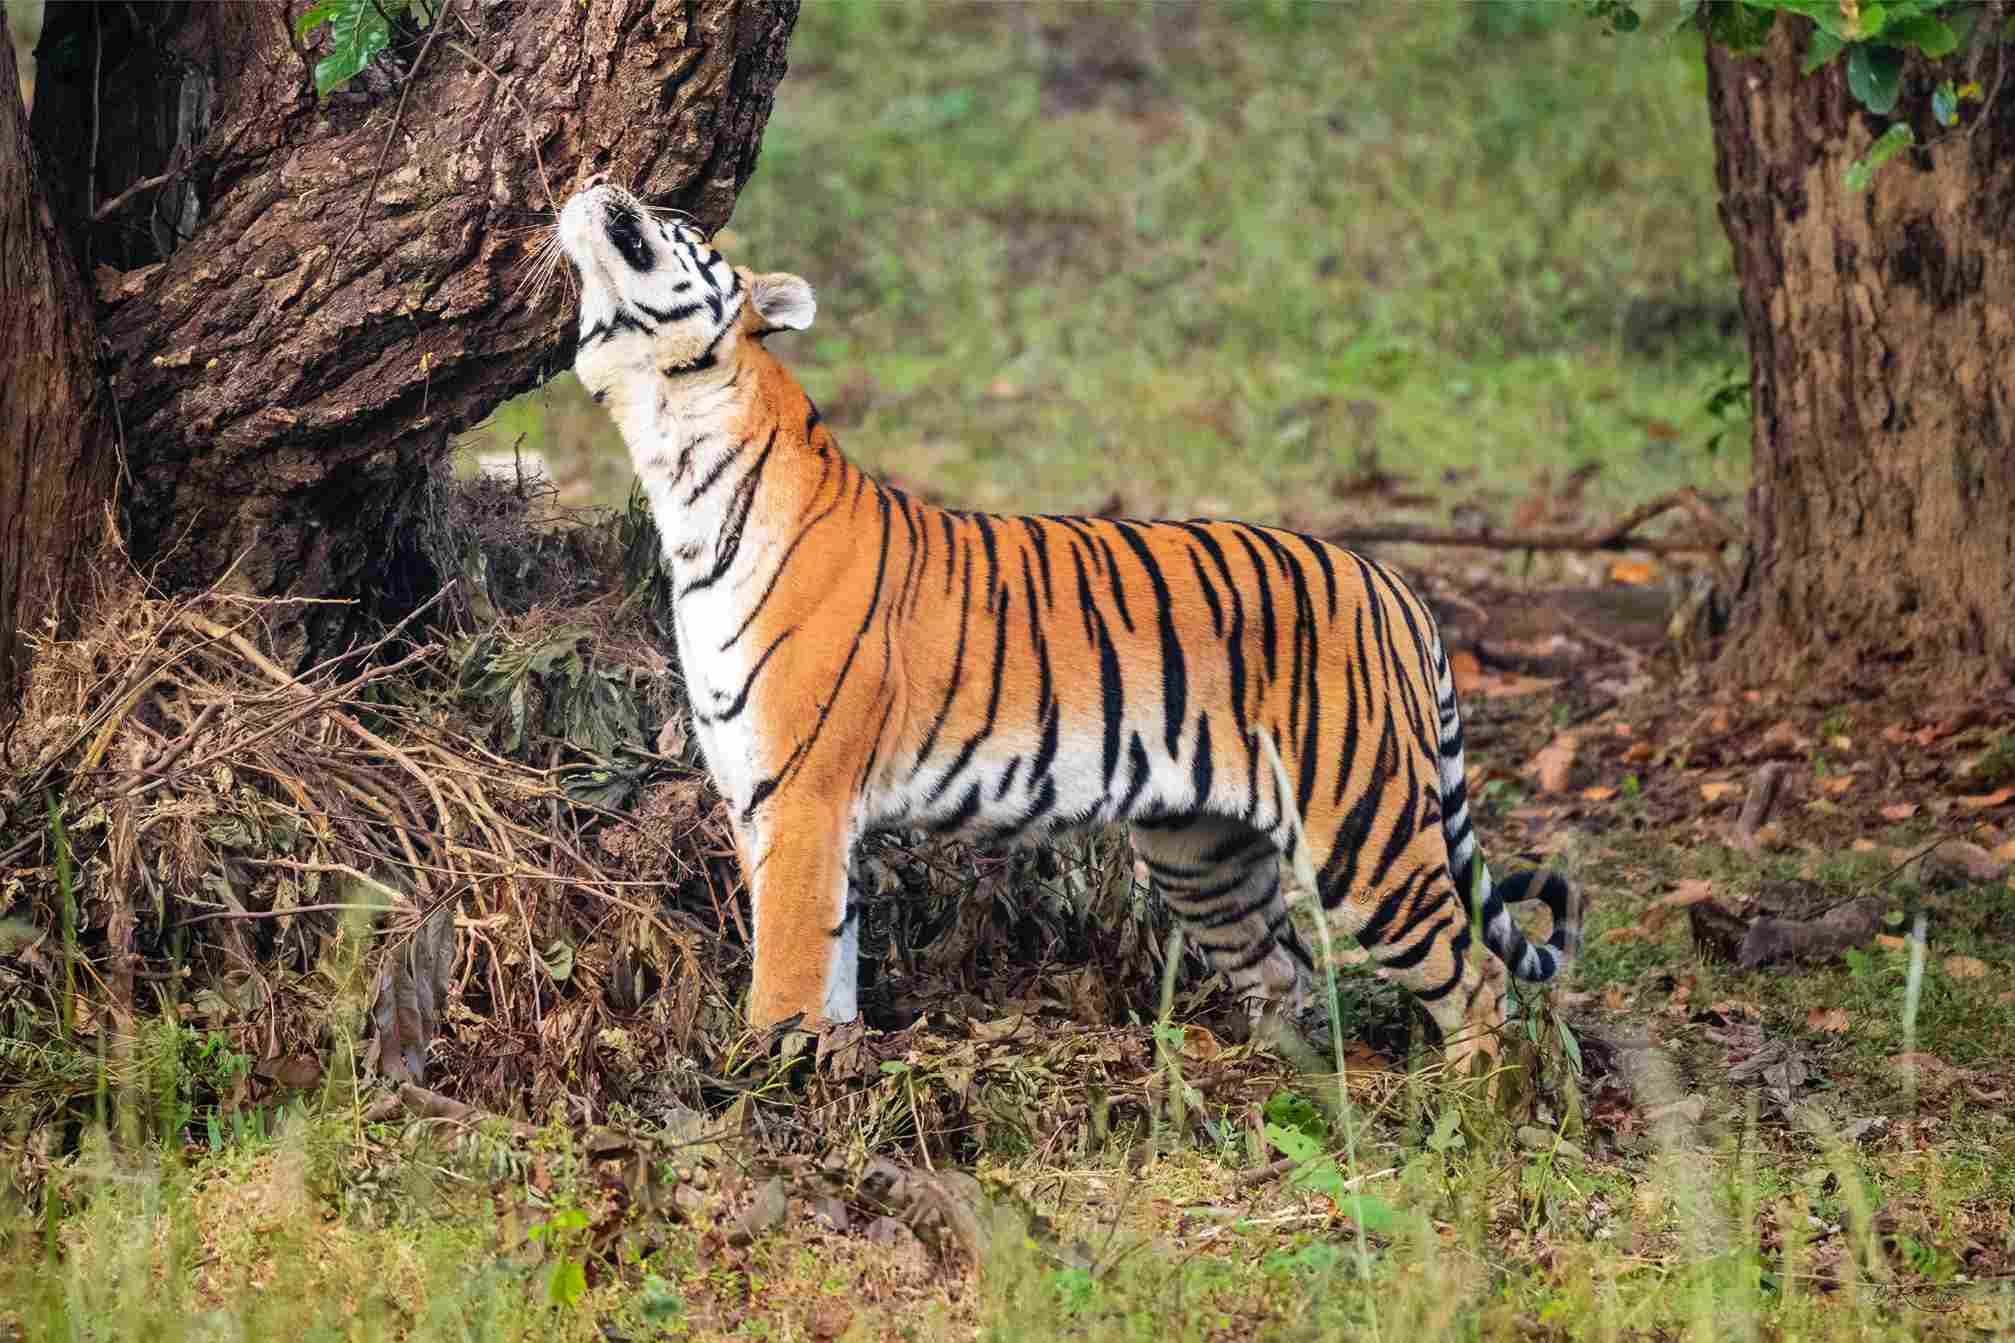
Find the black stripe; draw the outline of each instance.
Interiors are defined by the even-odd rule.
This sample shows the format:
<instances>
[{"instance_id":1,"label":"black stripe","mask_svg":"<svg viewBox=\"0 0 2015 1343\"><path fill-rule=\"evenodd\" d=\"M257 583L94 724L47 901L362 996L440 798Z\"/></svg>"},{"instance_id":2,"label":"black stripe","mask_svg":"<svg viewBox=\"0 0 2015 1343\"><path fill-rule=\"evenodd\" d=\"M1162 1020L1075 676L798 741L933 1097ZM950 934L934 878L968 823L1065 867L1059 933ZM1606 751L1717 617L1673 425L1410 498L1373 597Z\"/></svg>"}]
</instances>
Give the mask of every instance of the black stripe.
<instances>
[{"instance_id":1,"label":"black stripe","mask_svg":"<svg viewBox=\"0 0 2015 1343\"><path fill-rule=\"evenodd\" d=\"M726 512L721 531L716 539L714 568L705 576L695 580L678 594L681 599L710 587L725 575L737 556L742 537L759 488L762 474L773 449L767 445L753 465L737 483Z\"/></svg>"},{"instance_id":2,"label":"black stripe","mask_svg":"<svg viewBox=\"0 0 2015 1343\"><path fill-rule=\"evenodd\" d=\"M1196 745L1192 761L1193 807L1198 812L1205 811L1208 802L1213 770L1208 711L1199 711Z\"/></svg>"},{"instance_id":3,"label":"black stripe","mask_svg":"<svg viewBox=\"0 0 2015 1343\"><path fill-rule=\"evenodd\" d=\"M1186 719L1187 684L1184 654L1175 629L1170 591L1161 567L1134 525L1117 521L1114 526L1134 553L1147 575L1156 600L1158 624L1162 649L1165 746L1172 759L1177 757L1182 727Z\"/></svg>"},{"instance_id":4,"label":"black stripe","mask_svg":"<svg viewBox=\"0 0 2015 1343\"><path fill-rule=\"evenodd\" d=\"M1224 632L1222 606L1214 585L1207 575L1195 549L1189 549L1187 553L1200 589L1211 612L1214 633L1221 638Z\"/></svg>"},{"instance_id":5,"label":"black stripe","mask_svg":"<svg viewBox=\"0 0 2015 1343\"><path fill-rule=\"evenodd\" d=\"M1031 517L1024 517L1020 520L1029 537L1037 558L1041 578L1043 601L1045 608L1053 608L1052 575L1047 541L1042 520Z\"/></svg>"},{"instance_id":6,"label":"black stripe","mask_svg":"<svg viewBox=\"0 0 2015 1343\"><path fill-rule=\"evenodd\" d=\"M730 465L736 461L752 440L742 438L731 451L723 455L689 493L684 502L689 507L697 503L722 477ZM774 445L777 429L773 426L766 448Z\"/></svg>"},{"instance_id":7,"label":"black stripe","mask_svg":"<svg viewBox=\"0 0 2015 1343\"><path fill-rule=\"evenodd\" d=\"M702 722L725 723L733 720L743 712L749 699L754 681L782 642L794 633L797 627L793 626L781 632L764 651L749 672L739 693L731 703L718 714L710 716L695 713L696 720Z\"/></svg>"},{"instance_id":8,"label":"black stripe","mask_svg":"<svg viewBox=\"0 0 2015 1343\"><path fill-rule=\"evenodd\" d=\"M1149 761L1139 732L1131 733L1128 753L1131 776L1128 786L1120 802L1116 815L1122 817L1130 815L1150 772Z\"/></svg>"},{"instance_id":9,"label":"black stripe","mask_svg":"<svg viewBox=\"0 0 2015 1343\"><path fill-rule=\"evenodd\" d=\"M996 610L996 644L990 680L990 692L984 719L980 727L965 742L944 775L926 797L925 806L933 804L972 761L978 749L994 733L1006 666L1006 654L1010 604L1006 590L1002 589Z\"/></svg>"},{"instance_id":10,"label":"black stripe","mask_svg":"<svg viewBox=\"0 0 2015 1343\"><path fill-rule=\"evenodd\" d=\"M758 806L799 769L819 739L834 707L843 691L862 642L880 605L892 532L887 503L884 499L882 506L882 522L877 571L868 607L834 683L831 695L823 702L810 734L796 747L776 774L758 783L743 811L744 821L752 819Z\"/></svg>"},{"instance_id":11,"label":"black stripe","mask_svg":"<svg viewBox=\"0 0 2015 1343\"><path fill-rule=\"evenodd\" d=\"M836 493L832 502L820 513L801 526L785 549L758 600L747 614L733 636L721 645L721 652L729 651L740 640L763 609L774 592L785 569L806 537L838 508L840 495ZM811 494L807 512L815 504L832 472L832 463L828 459L818 485Z\"/></svg>"},{"instance_id":12,"label":"black stripe","mask_svg":"<svg viewBox=\"0 0 2015 1343\"><path fill-rule=\"evenodd\" d=\"M959 634L954 657L943 700L912 766L912 780L930 758L938 737L962 682L963 661L966 650L971 609L971 563L968 555L965 570L963 596L959 604L960 618Z\"/></svg>"}]
</instances>

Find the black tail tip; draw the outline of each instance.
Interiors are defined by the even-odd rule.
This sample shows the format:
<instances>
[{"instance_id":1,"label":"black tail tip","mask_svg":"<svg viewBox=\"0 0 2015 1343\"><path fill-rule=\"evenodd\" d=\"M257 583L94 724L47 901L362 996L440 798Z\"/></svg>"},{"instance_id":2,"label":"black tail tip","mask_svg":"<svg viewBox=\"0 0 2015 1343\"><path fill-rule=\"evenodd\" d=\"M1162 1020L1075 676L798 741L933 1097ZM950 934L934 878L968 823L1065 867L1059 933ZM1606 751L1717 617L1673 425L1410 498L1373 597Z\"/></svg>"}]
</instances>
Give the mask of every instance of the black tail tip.
<instances>
[{"instance_id":1,"label":"black tail tip","mask_svg":"<svg viewBox=\"0 0 2015 1343\"><path fill-rule=\"evenodd\" d=\"M1578 889L1564 874L1544 869L1532 869L1511 874L1494 884L1494 892L1506 905L1536 900L1545 905L1551 918L1551 929L1546 943L1564 958L1571 958L1577 954L1581 946L1582 904Z\"/></svg>"}]
</instances>

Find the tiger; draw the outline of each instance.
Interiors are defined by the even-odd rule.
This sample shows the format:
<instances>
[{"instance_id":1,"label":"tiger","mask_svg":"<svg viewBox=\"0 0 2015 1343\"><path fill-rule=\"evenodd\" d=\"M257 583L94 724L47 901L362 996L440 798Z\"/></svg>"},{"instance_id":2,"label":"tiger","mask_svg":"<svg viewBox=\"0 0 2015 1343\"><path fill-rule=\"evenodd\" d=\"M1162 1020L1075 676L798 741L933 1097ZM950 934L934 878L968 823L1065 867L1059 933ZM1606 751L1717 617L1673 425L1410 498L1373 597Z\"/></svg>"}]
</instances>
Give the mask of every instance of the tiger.
<instances>
[{"instance_id":1,"label":"tiger","mask_svg":"<svg viewBox=\"0 0 2015 1343\"><path fill-rule=\"evenodd\" d=\"M660 534L694 738L725 805L753 915L753 965L745 1012L751 1027L815 1032L855 1021L861 908L848 879L853 850L866 834L898 828L1013 842L1123 821L1156 894L1255 1020L1308 1008L1317 964L1291 921L1280 868L1305 843L1322 915L1426 1007L1450 1064L1485 1067L1496 1058L1504 986L1471 956L1472 929L1515 977L1540 984L1558 978L1579 946L1579 895L1561 874L1525 872L1494 882L1478 848L1466 792L1463 725L1450 661L1429 608L1390 568L1309 535L1243 522L989 513L937 507L856 467L767 338L812 326L817 298L802 277L733 266L691 222L657 212L601 175L583 184L560 209L555 238L580 282L575 375L620 430ZM1553 925L1544 943L1528 939L1505 906L1529 898L1547 905Z\"/></svg>"}]
</instances>

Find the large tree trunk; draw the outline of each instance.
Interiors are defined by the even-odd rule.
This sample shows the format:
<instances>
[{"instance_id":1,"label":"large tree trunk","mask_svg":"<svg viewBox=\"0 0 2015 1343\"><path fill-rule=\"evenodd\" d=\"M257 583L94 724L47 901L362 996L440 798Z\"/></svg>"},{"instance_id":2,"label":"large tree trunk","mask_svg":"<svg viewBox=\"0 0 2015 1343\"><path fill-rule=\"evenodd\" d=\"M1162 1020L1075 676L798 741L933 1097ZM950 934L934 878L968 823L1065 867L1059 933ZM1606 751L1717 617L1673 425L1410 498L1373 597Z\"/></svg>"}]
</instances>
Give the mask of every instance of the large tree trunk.
<instances>
[{"instance_id":1,"label":"large tree trunk","mask_svg":"<svg viewBox=\"0 0 2015 1343\"><path fill-rule=\"evenodd\" d=\"M133 557L173 587L208 582L225 572L251 592L363 598L362 608L312 607L295 652L314 655L347 638L358 615L396 615L431 594L439 581L435 502L449 436L572 361L573 324L562 292L533 305L519 287L535 231L584 174L607 170L648 197L718 226L752 173L798 0L446 0L433 31L412 32L347 88L320 102L290 24L305 3L50 4L44 51L70 33L87 58L65 79L45 61L34 119L58 225L89 242L131 479L124 516ZM90 220L131 183L166 171L172 181L134 194L103 220Z\"/></svg>"},{"instance_id":2,"label":"large tree trunk","mask_svg":"<svg viewBox=\"0 0 2015 1343\"><path fill-rule=\"evenodd\" d=\"M2001 88L2007 48L1990 42L1978 56L1931 63L1912 57L1895 115L1914 120L1919 140L1933 143L1893 159L1865 193L1849 189L1844 173L1888 125L1851 98L1841 60L1801 78L1810 24L1781 15L1763 51L1744 57L1710 46L1709 93L1725 228L1732 243L1751 349L1754 453L1750 557L1723 664L1743 680L1760 681L1875 660L1904 663L1938 681L2001 684L2015 667L2015 220L2015 89ZM1938 128L1928 111L1933 84L1946 76L2000 91L1984 108L1970 104L1959 129ZM1990 14L1980 26L1998 32L2002 17Z\"/></svg>"},{"instance_id":3,"label":"large tree trunk","mask_svg":"<svg viewBox=\"0 0 2015 1343\"><path fill-rule=\"evenodd\" d=\"M113 497L113 459L105 432L106 403L95 361L96 330L83 282L41 193L17 84L12 45L0 40L0 283L9 311L0 323L0 370L4 370L4 402L0 402L0 724L8 720L26 654L16 631L41 632L65 614L66 582L104 534Z\"/></svg>"}]
</instances>

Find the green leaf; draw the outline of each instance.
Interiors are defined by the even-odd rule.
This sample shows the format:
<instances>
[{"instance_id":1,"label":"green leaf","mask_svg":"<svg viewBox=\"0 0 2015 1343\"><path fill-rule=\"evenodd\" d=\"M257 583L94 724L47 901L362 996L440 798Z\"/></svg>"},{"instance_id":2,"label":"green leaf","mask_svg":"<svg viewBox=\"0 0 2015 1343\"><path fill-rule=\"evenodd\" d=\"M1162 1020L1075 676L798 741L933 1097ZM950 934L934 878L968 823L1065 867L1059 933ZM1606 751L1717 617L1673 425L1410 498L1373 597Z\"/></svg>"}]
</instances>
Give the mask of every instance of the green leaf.
<instances>
[{"instance_id":1,"label":"green leaf","mask_svg":"<svg viewBox=\"0 0 2015 1343\"><path fill-rule=\"evenodd\" d=\"M1399 1212L1382 1199L1369 1195L1356 1195L1340 1201L1344 1213L1349 1216L1365 1231L1374 1233L1389 1232L1397 1228L1399 1220Z\"/></svg>"},{"instance_id":2,"label":"green leaf","mask_svg":"<svg viewBox=\"0 0 2015 1343\"><path fill-rule=\"evenodd\" d=\"M340 10L339 0L320 0L302 13L295 21L295 33L298 38L305 40L310 32L316 27L334 17Z\"/></svg>"},{"instance_id":3,"label":"green leaf","mask_svg":"<svg viewBox=\"0 0 2015 1343\"><path fill-rule=\"evenodd\" d=\"M1958 48L1958 37L1951 27L1936 17L1926 14L1920 14L1901 18L1881 31L1883 39L1892 44L1915 47L1927 57L1935 59L1948 55Z\"/></svg>"},{"instance_id":4,"label":"green leaf","mask_svg":"<svg viewBox=\"0 0 2015 1343\"><path fill-rule=\"evenodd\" d=\"M1879 168L1899 152L1914 143L1914 134L1909 124L1900 122L1892 125L1871 147L1866 156L1850 166L1845 175L1846 186L1855 191L1866 190Z\"/></svg>"},{"instance_id":5,"label":"green leaf","mask_svg":"<svg viewBox=\"0 0 2015 1343\"><path fill-rule=\"evenodd\" d=\"M1584 1071L1583 1060L1578 1039L1573 1031L1564 1019L1556 1019L1559 1038L1564 1052L1576 1076L1582 1075Z\"/></svg>"},{"instance_id":6,"label":"green leaf","mask_svg":"<svg viewBox=\"0 0 2015 1343\"><path fill-rule=\"evenodd\" d=\"M1949 127L1957 123L1958 96L1952 80L1944 80L1933 91L1932 106L1935 119L1942 125Z\"/></svg>"},{"instance_id":7,"label":"green leaf","mask_svg":"<svg viewBox=\"0 0 2015 1343\"><path fill-rule=\"evenodd\" d=\"M570 1308L577 1304L587 1289L584 1267L579 1261L571 1258L564 1258L554 1264L548 1284L548 1299L552 1304Z\"/></svg>"},{"instance_id":8,"label":"green leaf","mask_svg":"<svg viewBox=\"0 0 2015 1343\"><path fill-rule=\"evenodd\" d=\"M1903 52L1892 47L1860 43L1853 45L1848 54L1847 70L1850 92L1869 110L1879 115L1887 115L1894 109L1900 90L1900 77L1903 64Z\"/></svg>"},{"instance_id":9,"label":"green leaf","mask_svg":"<svg viewBox=\"0 0 2015 1343\"><path fill-rule=\"evenodd\" d=\"M1801 75L1809 75L1830 61L1847 45L1842 39L1820 28L1814 28L1806 56L1801 66Z\"/></svg>"},{"instance_id":10,"label":"green leaf","mask_svg":"<svg viewBox=\"0 0 2015 1343\"><path fill-rule=\"evenodd\" d=\"M331 53L315 65L315 77L318 94L325 96L349 81L390 44L391 19L407 10L407 0L326 0L318 9L325 10L330 32Z\"/></svg>"}]
</instances>

